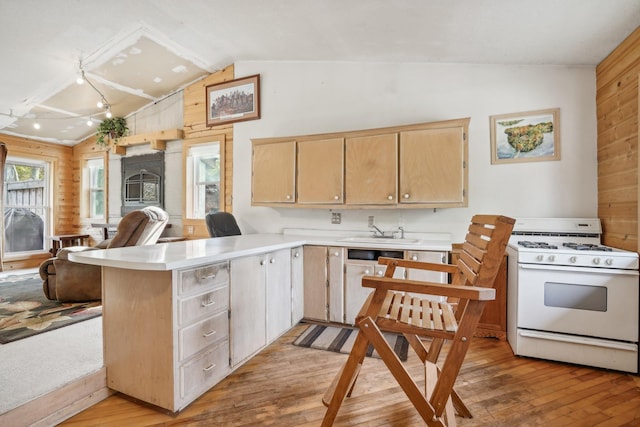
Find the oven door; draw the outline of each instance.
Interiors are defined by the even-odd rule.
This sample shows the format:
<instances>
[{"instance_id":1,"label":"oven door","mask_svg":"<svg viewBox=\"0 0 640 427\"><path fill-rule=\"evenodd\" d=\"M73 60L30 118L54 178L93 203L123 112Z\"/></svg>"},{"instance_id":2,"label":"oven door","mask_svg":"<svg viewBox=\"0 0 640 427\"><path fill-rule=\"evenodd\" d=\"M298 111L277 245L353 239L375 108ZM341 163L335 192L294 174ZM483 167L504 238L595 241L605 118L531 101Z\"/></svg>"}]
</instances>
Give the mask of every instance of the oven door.
<instances>
[{"instance_id":1,"label":"oven door","mask_svg":"<svg viewBox=\"0 0 640 427\"><path fill-rule=\"evenodd\" d=\"M637 271L594 268L586 268L528 264L518 264L518 328L578 335L633 342L638 342L639 304L639 284Z\"/></svg>"}]
</instances>

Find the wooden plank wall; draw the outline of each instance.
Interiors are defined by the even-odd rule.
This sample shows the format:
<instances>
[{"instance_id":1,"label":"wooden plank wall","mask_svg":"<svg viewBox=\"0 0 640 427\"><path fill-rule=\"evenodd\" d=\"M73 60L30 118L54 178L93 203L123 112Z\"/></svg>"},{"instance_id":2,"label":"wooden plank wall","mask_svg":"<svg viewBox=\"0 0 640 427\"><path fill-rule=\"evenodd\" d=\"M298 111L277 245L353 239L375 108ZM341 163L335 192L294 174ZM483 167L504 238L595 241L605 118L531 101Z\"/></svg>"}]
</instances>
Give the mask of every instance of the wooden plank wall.
<instances>
[{"instance_id":1,"label":"wooden plank wall","mask_svg":"<svg viewBox=\"0 0 640 427\"><path fill-rule=\"evenodd\" d=\"M73 161L72 148L62 145L32 140L14 136L1 134L0 141L6 144L9 156L14 156L51 162L53 169L51 173L53 180L52 186L53 190L52 198L53 208L53 234L70 234L76 232L77 219L79 219L77 186L73 183L72 169ZM49 252L24 258L3 260L3 270L9 270L33 267L37 266L45 259L50 257Z\"/></svg>"},{"instance_id":2,"label":"wooden plank wall","mask_svg":"<svg viewBox=\"0 0 640 427\"><path fill-rule=\"evenodd\" d=\"M206 127L206 86L234 79L234 67L231 65L191 85L184 89L184 139L205 137L215 134L225 133L225 151L224 156L225 186L224 190L225 208L228 212L232 212L233 160L233 124L221 126ZM183 235L194 238L203 237L209 237L204 220L190 220L183 217ZM193 227L193 233L189 233L184 228L188 226Z\"/></svg>"},{"instance_id":3,"label":"wooden plank wall","mask_svg":"<svg viewBox=\"0 0 640 427\"><path fill-rule=\"evenodd\" d=\"M639 138L638 125L639 99L638 92L640 73L640 27L639 27L596 67L597 140L598 154L598 215L602 221L603 233L602 242L607 245L632 251L638 251L638 237L640 233L638 217L639 188L638 181L639 158L638 153Z\"/></svg>"}]
</instances>

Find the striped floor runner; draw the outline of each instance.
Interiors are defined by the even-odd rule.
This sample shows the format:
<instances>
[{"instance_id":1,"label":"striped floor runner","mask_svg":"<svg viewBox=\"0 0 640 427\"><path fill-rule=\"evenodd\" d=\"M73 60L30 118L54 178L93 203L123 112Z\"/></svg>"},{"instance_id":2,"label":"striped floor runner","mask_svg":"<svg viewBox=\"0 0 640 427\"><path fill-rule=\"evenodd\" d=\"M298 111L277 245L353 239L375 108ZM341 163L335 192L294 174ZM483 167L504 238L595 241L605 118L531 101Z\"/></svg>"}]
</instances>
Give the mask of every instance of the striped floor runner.
<instances>
[{"instance_id":1,"label":"striped floor runner","mask_svg":"<svg viewBox=\"0 0 640 427\"><path fill-rule=\"evenodd\" d=\"M349 354L358 332L353 328L322 325L314 325L310 325L293 343L297 346L331 351L345 354ZM383 333L383 334L402 362L407 360L408 344L407 340L401 335L389 333ZM380 358L371 344L367 352L367 356Z\"/></svg>"}]
</instances>

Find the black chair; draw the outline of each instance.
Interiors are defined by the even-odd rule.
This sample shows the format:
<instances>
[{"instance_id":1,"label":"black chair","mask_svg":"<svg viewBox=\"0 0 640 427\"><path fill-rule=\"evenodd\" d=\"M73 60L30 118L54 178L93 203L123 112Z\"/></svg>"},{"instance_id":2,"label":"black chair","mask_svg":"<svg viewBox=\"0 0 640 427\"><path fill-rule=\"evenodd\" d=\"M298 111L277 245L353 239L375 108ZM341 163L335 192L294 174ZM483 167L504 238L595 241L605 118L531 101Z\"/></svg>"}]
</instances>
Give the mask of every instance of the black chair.
<instances>
[{"instance_id":1,"label":"black chair","mask_svg":"<svg viewBox=\"0 0 640 427\"><path fill-rule=\"evenodd\" d=\"M205 220L210 237L218 237L240 235L242 234L237 223L233 215L227 212L216 212L214 213L210 213L206 215Z\"/></svg>"}]
</instances>

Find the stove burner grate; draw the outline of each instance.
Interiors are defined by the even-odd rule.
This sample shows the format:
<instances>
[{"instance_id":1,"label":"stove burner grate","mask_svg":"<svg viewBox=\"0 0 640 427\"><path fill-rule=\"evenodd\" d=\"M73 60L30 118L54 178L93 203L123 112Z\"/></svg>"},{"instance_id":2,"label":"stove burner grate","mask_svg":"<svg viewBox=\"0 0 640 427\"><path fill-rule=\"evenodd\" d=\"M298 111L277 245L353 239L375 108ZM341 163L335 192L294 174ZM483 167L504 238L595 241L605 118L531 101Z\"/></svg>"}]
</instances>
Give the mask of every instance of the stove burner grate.
<instances>
[{"instance_id":1,"label":"stove burner grate","mask_svg":"<svg viewBox=\"0 0 640 427\"><path fill-rule=\"evenodd\" d=\"M563 246L571 249L578 250L582 250L601 251L610 252L613 250L609 247L601 246L596 244L580 243L566 242L568 243L563 243Z\"/></svg>"},{"instance_id":2,"label":"stove burner grate","mask_svg":"<svg viewBox=\"0 0 640 427\"><path fill-rule=\"evenodd\" d=\"M557 245L552 245L545 242L522 241L518 241L518 245L522 246L526 248L550 249L558 249Z\"/></svg>"}]
</instances>

